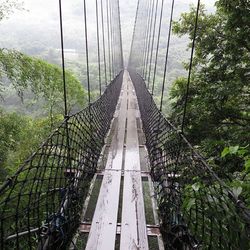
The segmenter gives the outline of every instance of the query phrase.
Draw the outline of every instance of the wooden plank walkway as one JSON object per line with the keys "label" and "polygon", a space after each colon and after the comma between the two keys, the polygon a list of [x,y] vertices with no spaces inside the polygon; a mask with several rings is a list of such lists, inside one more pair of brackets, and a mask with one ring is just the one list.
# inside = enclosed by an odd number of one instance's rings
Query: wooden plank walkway
{"label": "wooden plank walkway", "polygon": [[[123,83],[118,105],[114,116],[117,120],[117,125],[111,138],[106,165],[104,170],[99,173],[103,178],[93,218],[91,223],[83,222],[80,232],[89,232],[86,248],[88,250],[112,250],[117,249],[116,240],[116,236],[120,234],[120,250],[128,250],[149,249],[148,236],[155,236],[159,239],[160,234],[158,225],[146,225],[144,200],[143,196],[142,177],[149,175],[141,170],[140,161],[140,148],[143,145],[139,145],[137,127],[137,120],[140,116],[135,91],[128,72],[124,71]],[[118,221],[119,202],[121,183],[123,177],[123,191],[121,217],[121,221]],[[159,249],[162,249],[159,242]]]}
{"label": "wooden plank walkway", "polygon": [[142,187],[141,174],[138,137],[137,131],[136,118],[136,111],[135,107],[137,101],[133,86],[131,81],[128,81],[128,99],[127,122],[127,128],[126,151],[125,157],[124,176],[124,185],[123,200],[122,213],[121,236],[120,250],[135,249],[148,249],[148,241],[147,236],[145,215],[144,206]]}
{"label": "wooden plank walkway", "polygon": [[120,103],[121,101],[120,108],[118,115],[118,128],[113,136],[109,152],[103,180],[98,199],[92,223],[87,244],[86,249],[93,250],[103,250],[114,249],[116,233],[118,210],[120,190],[121,174],[125,132],[126,119],[127,107],[127,85],[125,80],[121,90]]}

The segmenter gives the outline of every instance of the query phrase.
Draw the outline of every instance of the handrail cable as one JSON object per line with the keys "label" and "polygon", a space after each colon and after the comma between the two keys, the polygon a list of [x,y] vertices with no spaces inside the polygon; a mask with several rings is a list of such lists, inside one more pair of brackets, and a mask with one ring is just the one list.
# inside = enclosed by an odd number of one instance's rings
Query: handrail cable
{"label": "handrail cable", "polygon": [[[115,78],[111,80],[104,92],[95,102],[91,103],[91,81],[90,68],[91,53],[89,39],[89,20],[88,5],[86,0],[83,1],[83,14],[85,43],[84,56],[86,56],[84,75],[87,79],[88,99],[88,106],[77,113],[71,114],[69,107],[69,93],[67,87],[67,79],[65,45],[63,30],[63,0],[58,0],[59,10],[60,31],[62,64],[62,76],[61,83],[63,91],[62,95],[64,99],[64,119],[39,147],[35,152],[30,155],[6,181],[0,186],[0,249],[38,249],[55,248],[66,249],[70,243],[79,225],[79,221],[83,203],[87,198],[88,187],[97,169],[99,158],[102,152],[104,142],[114,114],[122,85],[123,75],[122,71]],[[112,14],[115,21],[113,25],[113,47],[115,58],[114,63],[123,62],[121,57],[118,61],[118,51],[119,39],[120,23],[117,18],[118,7],[113,0]],[[99,76],[102,77],[101,38],[101,28],[103,32],[103,48],[106,49],[105,44],[107,37],[105,33],[106,23],[101,26],[100,11],[100,6],[97,5],[96,15],[97,21],[96,26],[99,31],[97,38],[99,45],[99,55],[98,62],[100,67]],[[102,17],[104,9],[101,8]]]}
{"label": "handrail cable", "polygon": [[[137,52],[143,50],[141,44],[146,32],[134,34],[131,48],[129,73],[134,84],[139,105],[150,163],[152,180],[156,185],[156,190],[159,206],[159,213],[162,223],[162,232],[165,248],[169,248],[174,249],[179,247],[191,249],[197,248],[226,249],[232,248],[239,249],[249,249],[249,235],[250,215],[249,211],[245,205],[244,195],[240,196],[234,193],[234,190],[230,184],[232,180],[225,176],[221,179],[215,171],[187,140],[183,132],[187,117],[189,92],[192,79],[192,70],[194,58],[196,37],[199,29],[198,24],[199,16],[200,0],[197,3],[196,18],[193,14],[193,26],[191,32],[191,43],[192,47],[186,88],[186,92],[183,115],[182,131],[179,130],[169,122],[162,111],[163,106],[164,90],[167,81],[168,65],[172,27],[174,11],[174,0],[172,0],[172,4],[170,22],[168,33],[166,57],[164,68],[164,75],[161,88],[161,101],[159,109],[153,97],[156,80],[156,70],[159,66],[158,57],[160,45],[161,31],[163,34],[163,22],[162,13],[165,8],[161,7],[161,14],[159,22],[159,29],[155,55],[155,63],[152,93],[148,90],[144,72],[141,75],[140,68],[145,65],[139,63],[144,60],[143,56]],[[141,15],[141,20],[136,23],[135,31],[142,30],[147,22],[145,16]],[[144,0],[144,5],[140,7],[140,11],[149,8]],[[230,238],[223,238],[224,234],[237,236]],[[134,66],[137,70],[132,70]],[[145,47],[142,52],[145,53]]]}

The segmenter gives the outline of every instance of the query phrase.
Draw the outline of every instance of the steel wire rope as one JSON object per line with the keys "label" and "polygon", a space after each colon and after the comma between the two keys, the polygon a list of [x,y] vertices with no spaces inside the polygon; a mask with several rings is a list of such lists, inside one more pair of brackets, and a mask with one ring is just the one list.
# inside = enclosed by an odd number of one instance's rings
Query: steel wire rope
{"label": "steel wire rope", "polygon": [[[188,74],[188,78],[187,82],[185,99],[184,108],[183,118],[181,130],[180,137],[184,138],[186,143],[188,144],[191,149],[193,147],[192,146],[187,140],[184,134],[184,129],[185,121],[187,110],[187,105],[191,80],[191,76],[192,72],[194,55],[197,36],[198,24],[199,18],[199,14],[201,2],[201,0],[197,0],[196,12],[195,17],[194,31],[193,35],[191,51],[189,67]],[[239,203],[236,196],[233,193],[227,184],[220,179],[215,173],[207,164],[203,158],[198,154],[198,156],[206,167],[207,169],[215,178],[220,184],[222,186],[226,188],[229,194],[229,198],[234,202],[239,209],[245,209],[244,205]],[[248,216],[249,219],[249,213],[247,216]],[[179,158],[179,154],[178,157],[176,158]]]}
{"label": "steel wire rope", "polygon": [[135,37],[135,33],[137,25],[138,18],[139,6],[140,0],[138,0],[137,3],[136,13],[135,17],[134,26],[132,38],[130,49],[130,52],[128,64],[129,68],[132,66],[132,58],[134,51],[133,52]]}
{"label": "steel wire rope", "polygon": [[[89,62],[89,57],[88,38],[88,30],[87,15],[87,11],[86,0],[83,0],[83,5],[84,23],[84,28],[85,44],[86,62],[86,69],[87,79],[88,97],[88,101],[89,119],[89,128],[90,132],[89,134],[90,148],[87,150],[90,150],[89,156],[94,155],[92,154],[92,150],[94,151],[93,146],[94,148],[93,133],[93,122],[92,111],[91,96],[90,81]],[[92,159],[90,161],[92,164]]]}
{"label": "steel wire rope", "polygon": [[[141,30],[143,46],[141,46],[141,56],[139,65],[140,69],[140,74],[143,78],[144,76],[143,68],[144,62],[144,57],[146,45],[147,26],[148,22],[148,18],[150,6],[149,4],[150,4],[149,0],[145,3],[147,11],[145,11],[144,7],[143,9],[144,5],[142,3],[142,10],[141,17],[142,15],[141,21],[143,25]],[[146,20],[143,22],[144,18]]]}
{"label": "steel wire rope", "polygon": [[163,12],[164,0],[162,0],[161,5],[160,17],[159,22],[159,27],[158,31],[157,42],[155,58],[154,68],[153,79],[152,90],[151,95],[153,96],[154,94],[155,82],[157,67],[158,60],[159,48],[160,42],[161,30],[162,22]]}
{"label": "steel wire rope", "polygon": [[200,0],[198,0],[197,3],[196,13],[195,20],[194,32],[193,35],[191,52],[190,59],[188,74],[188,78],[187,83],[185,97],[183,115],[181,127],[181,132],[184,133],[185,119],[186,121],[187,105],[189,96],[190,84],[192,71],[193,65],[193,61],[195,46],[197,35],[198,22],[200,6]]}
{"label": "steel wire rope", "polygon": [[109,69],[109,77],[110,83],[112,79],[111,78],[111,51],[110,36],[110,30],[109,15],[109,0],[106,0],[106,17],[107,25],[108,41],[108,53]]}
{"label": "steel wire rope", "polygon": [[[156,0],[156,6],[154,20],[153,30],[153,34],[151,48],[150,60],[149,69],[148,84],[150,83],[152,63],[153,55],[154,45],[155,39],[156,25],[158,10],[158,6],[159,0]],[[149,86],[148,87],[149,89]]]}
{"label": "steel wire rope", "polygon": [[[142,28],[138,31],[140,39],[141,37],[142,39],[142,46],[140,46],[140,61],[138,64],[140,72],[140,75],[143,77],[144,72],[143,71],[144,57],[146,45],[147,26],[148,22],[148,18],[150,6],[150,2],[149,0],[147,1],[142,3],[140,2],[142,7],[141,8],[140,18],[139,20],[140,22],[138,26],[142,26]],[[137,43],[139,42],[138,40]]]}
{"label": "steel wire rope", "polygon": [[[164,70],[163,78],[162,83],[161,97],[160,101],[160,105],[158,113],[158,118],[156,124],[157,129],[156,130],[156,136],[155,140],[156,146],[158,141],[160,133],[161,133],[160,128],[160,124],[162,116],[162,108],[164,91],[166,78],[167,69],[169,52],[170,42],[172,25],[173,15],[174,10],[174,6],[175,0],[172,0],[171,5],[170,15],[169,24],[168,28],[169,28],[168,36],[167,41],[167,48],[165,57]],[[163,1],[162,0],[161,13],[159,26],[159,30],[158,37],[159,38],[161,31],[162,15],[164,7]],[[154,168],[153,169],[152,167],[151,172],[154,177]],[[153,103],[153,96],[151,96],[151,103]],[[157,45],[158,49],[160,48]],[[164,171],[165,173],[165,168]]]}
{"label": "steel wire rope", "polygon": [[64,116],[65,118],[68,117],[67,102],[67,94],[66,83],[65,66],[64,46],[64,42],[63,25],[62,9],[62,5],[61,0],[59,0],[59,10],[60,28],[60,36],[61,48],[61,52],[62,70],[62,74],[63,86],[64,110]]}
{"label": "steel wire rope", "polygon": [[[145,81],[147,81],[148,71],[148,63],[150,51],[151,39],[152,41],[151,37],[152,39],[152,28],[153,20],[154,12],[155,4],[155,0],[153,0],[152,3],[152,9],[150,19],[150,25],[149,29],[148,44],[147,51],[146,62],[145,66],[146,70],[145,77]],[[148,81],[147,87],[149,88],[149,83]]]}
{"label": "steel wire rope", "polygon": [[116,77],[118,70],[118,63],[119,51],[117,49],[119,45],[118,46],[118,41],[117,37],[118,33],[118,24],[119,26],[118,22],[117,11],[116,11],[117,9],[116,0],[114,0],[113,11],[113,18],[112,22],[114,23],[114,49],[115,55],[114,60],[115,58],[114,62],[115,66],[114,64],[115,71],[114,72]]}
{"label": "steel wire rope", "polygon": [[[65,129],[66,135],[66,159],[67,163],[66,167],[70,169],[70,173],[72,170],[70,152],[69,129],[68,121],[69,117],[67,103],[67,99],[66,76],[65,67],[64,44],[63,23],[62,4],[61,0],[59,0],[58,5],[59,3],[59,16],[60,34],[61,50],[61,54],[62,66],[61,64],[62,72],[63,90],[64,112]],[[65,192],[64,196],[56,214],[54,214],[50,220],[51,225],[48,228],[47,234],[48,236],[45,240],[45,241],[44,245],[48,244],[51,242],[59,242],[60,245],[63,245],[65,240],[64,236],[63,227],[62,229],[60,222],[57,228],[61,231],[60,232],[59,236],[57,236],[53,235],[53,230],[58,230],[53,227],[53,221],[57,218],[64,218],[65,211],[68,204],[67,204],[70,187],[69,186]],[[18,244],[19,239],[17,236],[17,246]],[[61,180],[62,178],[60,176],[60,187],[61,185]],[[64,140],[64,134],[61,139]],[[17,224],[15,228],[18,228]],[[40,244],[43,244],[41,240]],[[30,237],[30,232],[29,234],[29,239]],[[38,203],[39,205],[39,200]],[[39,217],[39,212],[38,215]],[[17,234],[18,236],[18,231]]]}
{"label": "steel wire rope", "polygon": [[[184,135],[178,131],[178,130],[165,120],[169,125],[169,126],[173,128],[174,135],[177,139],[174,143],[176,144],[177,148],[175,148],[175,153],[174,157],[175,157],[174,161],[175,166],[174,169],[170,168],[170,179],[173,175],[174,178],[176,173],[178,174],[177,169],[184,167],[180,164],[182,164],[182,159],[187,160],[189,156],[189,155],[186,154],[186,148],[185,148],[187,145],[190,150],[191,148],[191,153],[193,153],[193,148],[186,139]],[[218,177],[216,175],[209,167],[202,157],[201,157],[194,151],[194,159],[192,158],[191,160],[195,160],[196,156],[199,161],[201,161],[202,166],[203,164],[207,169],[214,177],[219,183],[221,186],[226,187],[226,185],[222,183]],[[152,135],[150,139],[154,139],[155,141],[153,142],[149,141],[151,145],[155,142],[158,144],[152,146],[154,148],[161,150],[161,149],[164,145],[160,144],[164,141],[157,143],[159,141],[155,139],[155,135]],[[159,120],[161,120],[161,126],[159,126],[161,130],[165,128],[162,126],[164,123],[164,116],[160,113],[156,112],[157,114],[158,115],[154,116],[157,120],[159,114]],[[144,117],[145,115],[147,116],[147,107],[151,108],[149,104],[148,106],[145,100],[141,105],[142,105],[142,109],[144,113]],[[192,60],[190,60],[189,71],[189,78],[187,86],[187,88],[189,87],[191,79],[191,74],[192,66]],[[156,139],[159,135],[161,140],[164,136],[160,130],[156,134]],[[167,160],[162,157],[165,157],[165,155],[160,155],[160,161],[163,162]],[[150,128],[151,129],[147,132],[153,134],[157,131]],[[233,200],[237,205],[239,209],[241,205],[242,204],[238,205],[236,201],[238,200],[234,199]],[[180,145],[180,141],[178,144],[178,136],[180,140],[183,140],[182,145]],[[186,231],[182,231],[180,235],[185,236]],[[234,197],[230,191],[229,189],[229,196],[232,196],[233,199]],[[197,13],[196,18],[196,22],[198,22],[198,14],[200,13]],[[179,207],[176,207],[177,214],[179,211],[180,213]],[[137,91],[141,94],[140,92],[141,88],[138,88]],[[191,54],[191,58],[194,51],[194,47],[192,48],[193,52]],[[193,39],[193,43],[195,46],[195,39]],[[147,117],[145,119],[145,116],[144,119],[149,120],[151,119]],[[198,24],[196,23],[195,25],[197,30],[197,28]],[[148,122],[150,126],[151,121],[146,121]],[[179,160],[180,155],[181,152],[182,156]],[[173,188],[175,188],[175,186],[172,182]],[[196,208],[195,208],[197,211],[197,204],[195,204]],[[195,224],[196,227],[195,232],[197,229],[197,224]],[[180,152],[181,148],[185,149]],[[188,98],[188,94],[187,92],[186,98]],[[178,151],[178,157],[176,154]],[[223,193],[223,189],[221,193],[222,195]],[[220,245],[221,243],[221,237],[220,239]],[[172,139],[170,138],[170,139],[172,143]],[[221,226],[220,228],[220,233],[221,231]],[[210,232],[212,233],[212,228]],[[141,95],[142,99],[144,98]],[[156,124],[157,128],[158,124]],[[175,215],[173,212],[173,216]],[[192,165],[195,167],[197,166]],[[161,27],[161,25],[158,26]],[[196,38],[196,36],[193,37]],[[132,53],[132,48],[131,51]],[[143,88],[145,87],[144,85]],[[163,170],[164,172],[164,167]]]}
{"label": "steel wire rope", "polygon": [[114,55],[115,57],[114,48],[114,34],[113,30],[114,28],[112,20],[113,15],[113,11],[112,11],[113,9],[112,0],[109,0],[109,21],[110,33],[110,37],[111,59],[111,74],[112,76],[110,80],[111,82],[113,78],[114,80]]}
{"label": "steel wire rope", "polygon": [[[133,57],[136,63],[135,66],[141,76],[142,76],[143,70],[142,66],[143,62],[143,57],[145,40],[146,26],[146,21],[142,23],[142,19],[147,18],[145,14],[145,9],[141,7],[144,7],[144,2],[142,2],[141,0],[137,3],[139,4],[138,9],[138,19],[137,17],[138,23],[136,21],[135,32],[135,36],[134,40],[136,43],[134,47],[133,48]],[[142,37],[142,41],[141,41],[142,45],[138,47],[138,43],[139,43],[138,37],[141,39]],[[136,57],[135,54],[138,55],[138,59],[136,61]],[[148,4],[148,1],[145,3]],[[142,27],[142,28],[139,27],[143,26]]]}
{"label": "steel wire rope", "polygon": [[115,75],[116,69],[116,58],[115,41],[115,27],[114,23],[116,22],[114,14],[114,1],[112,0],[110,0],[110,18],[111,34],[111,41],[112,57],[112,80],[113,80]]}
{"label": "steel wire rope", "polygon": [[117,0],[118,16],[119,28],[119,32],[120,48],[120,70],[123,70],[124,69],[124,65],[123,50],[122,36],[121,27],[121,22],[120,11],[120,7],[119,0]]}
{"label": "steel wire rope", "polygon": [[98,4],[98,0],[95,1],[96,7],[95,5],[96,9],[96,26],[97,32],[96,30],[97,34],[96,32],[97,38],[97,49],[98,65],[98,72],[99,88],[99,95],[100,97],[102,93],[101,78],[101,69],[100,48],[100,42],[99,25],[99,17]]}
{"label": "steel wire rope", "polygon": [[178,171],[177,168],[178,164],[179,164],[181,152],[183,147],[182,142],[183,144],[183,137],[182,137],[184,134],[184,123],[186,114],[186,110],[187,106],[188,96],[190,84],[191,74],[193,63],[193,59],[195,46],[196,36],[197,31],[199,14],[200,4],[200,0],[197,0],[196,16],[195,17],[194,31],[192,45],[191,53],[190,57],[190,61],[188,75],[188,79],[186,89],[185,103],[184,104],[183,118],[181,126],[181,131],[177,131],[179,139],[177,140],[179,141],[177,145],[178,145],[176,161],[174,172],[176,173]]}
{"label": "steel wire rope", "polygon": [[142,73],[143,78],[145,81],[145,69],[146,59],[148,43],[149,29],[150,24],[150,20],[152,5],[152,0],[151,1],[149,0],[148,3],[148,9],[147,16],[146,21],[147,19],[145,28],[146,30],[145,35],[143,40],[145,40],[144,45],[143,51],[142,68],[143,68]]}
{"label": "steel wire rope", "polygon": [[167,49],[165,59],[164,68],[164,72],[162,85],[161,96],[160,105],[160,109],[159,107],[160,112],[162,112],[163,100],[165,87],[167,72],[168,63],[169,55],[170,42],[171,38],[172,26],[173,16],[175,0],[172,0],[171,9],[169,24],[168,38],[167,43]]}
{"label": "steel wire rope", "polygon": [[88,41],[88,36],[87,19],[87,15],[86,4],[86,0],[83,0],[83,6],[84,22],[84,28],[85,44],[86,61],[86,67],[87,81],[88,97],[88,105],[90,106],[91,101],[91,97],[90,92],[91,92],[90,87],[90,80],[89,63],[89,58]]}
{"label": "steel wire rope", "polygon": [[[145,10],[140,6],[144,6],[141,0],[139,1],[138,2],[139,6],[138,7],[138,14],[136,25],[134,28],[135,28],[135,37],[134,39],[135,45],[133,45],[133,54],[130,55],[132,56],[131,58],[135,61],[135,65],[134,66],[141,76],[142,76],[142,69],[143,55],[144,51],[143,49],[145,42],[143,35],[145,35],[145,30],[146,22],[142,25],[142,18],[143,20],[145,15],[144,16]],[[142,46],[137,47],[139,40],[138,42],[138,37],[142,39],[141,44],[142,42]],[[141,27],[142,26],[142,28],[137,28],[140,27]],[[136,59],[137,57],[137,61]]]}
{"label": "steel wire rope", "polygon": [[106,52],[105,37],[105,33],[104,20],[103,5],[103,0],[99,0],[101,1],[101,16],[102,32],[102,40],[103,52],[104,68],[105,84],[106,88],[107,86],[107,71],[106,56]]}
{"label": "steel wire rope", "polygon": [[178,147],[178,151],[176,160],[176,164],[175,171],[180,159],[181,150],[183,146],[181,144],[183,140],[182,135],[184,135],[184,126],[186,114],[188,98],[190,84],[192,69],[193,63],[193,59],[195,47],[196,35],[197,31],[199,14],[200,4],[200,0],[197,0],[196,14],[195,17],[194,31],[192,45],[190,59],[189,67],[187,84],[186,88],[186,92],[184,104],[183,116],[181,126],[181,130],[179,134],[178,132],[179,138]]}
{"label": "steel wire rope", "polygon": [[62,5],[62,4],[61,0],[59,0],[59,11],[60,27],[60,31],[61,49],[61,53],[62,67],[62,71],[63,89],[64,107],[64,114],[66,134],[66,138],[67,154],[67,164],[71,171],[70,149],[69,135],[69,131],[68,122],[69,117],[67,105],[67,95],[66,80],[65,65],[64,46],[64,41],[63,24]]}
{"label": "steel wire rope", "polygon": [[122,46],[121,26],[120,14],[120,10],[119,1],[117,0],[115,0],[115,12],[117,17],[116,26],[116,41],[117,47],[116,45],[117,55],[117,70],[116,75],[122,70],[124,66],[123,65]]}

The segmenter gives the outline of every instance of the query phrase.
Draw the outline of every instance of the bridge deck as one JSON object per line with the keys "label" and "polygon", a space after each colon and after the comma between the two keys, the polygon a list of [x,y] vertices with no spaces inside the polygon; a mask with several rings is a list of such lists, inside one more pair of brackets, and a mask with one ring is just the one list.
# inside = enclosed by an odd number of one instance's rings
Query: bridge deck
{"label": "bridge deck", "polygon": [[[152,226],[147,225],[147,219],[145,213],[145,199],[143,191],[143,176],[148,182],[151,180],[140,156],[140,147],[144,147],[139,143],[138,134],[138,120],[140,116],[134,88],[127,71],[125,71],[121,93],[114,118],[116,123],[113,133],[111,133],[111,141],[106,154],[107,158],[104,170],[98,175],[102,175],[102,182],[91,223],[83,222],[80,232],[89,233],[85,250],[104,250],[119,249],[123,250],[142,249],[150,249],[148,241],[148,236],[157,236],[157,249],[162,249],[160,238],[156,213],[152,210],[150,216],[154,218]],[[152,205],[149,193],[149,201]]]}

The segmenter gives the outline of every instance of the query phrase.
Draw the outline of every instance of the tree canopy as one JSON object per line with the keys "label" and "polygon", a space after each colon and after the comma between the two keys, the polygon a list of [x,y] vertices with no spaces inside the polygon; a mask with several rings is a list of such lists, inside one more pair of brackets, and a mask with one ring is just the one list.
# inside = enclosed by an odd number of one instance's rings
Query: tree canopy
{"label": "tree canopy", "polygon": [[[10,81],[13,85],[22,100],[25,92],[26,91],[31,91],[34,96],[34,99],[42,99],[44,102],[44,107],[47,111],[47,113],[63,113],[63,92],[62,71],[59,66],[50,64],[40,59],[26,55],[20,52],[12,50],[0,49],[0,69],[2,73],[0,73],[0,79],[3,87],[3,81]],[[73,75],[70,71],[66,71],[66,76],[68,107],[69,111],[75,110],[78,104],[78,109],[83,107],[86,103],[85,92],[83,87],[79,81]]]}
{"label": "tree canopy", "polygon": [[[250,123],[250,89],[249,85],[250,75],[250,52],[249,48],[250,44],[250,21],[249,17],[250,3],[247,1],[237,0],[239,1],[217,1],[216,5],[217,7],[216,13],[212,14],[206,13],[205,7],[201,6],[198,23],[198,27],[194,65],[188,103],[188,116],[186,122],[186,133],[193,143],[201,146],[208,155],[218,156],[219,152],[226,146],[235,145],[247,146],[249,139]],[[186,78],[180,78],[175,82],[171,92],[171,96],[173,103],[173,111],[172,118],[176,124],[180,124],[182,117],[182,112],[185,98],[186,82]],[[182,14],[179,22],[175,22],[173,31],[180,36],[187,34],[192,40],[194,29],[195,7],[191,7],[191,12]]]}
{"label": "tree canopy", "polygon": [[[216,5],[216,13],[207,13],[204,5],[201,5],[198,22],[194,61],[188,98],[184,133],[192,144],[202,153],[213,170],[231,189],[236,198],[242,201],[246,207],[250,208],[250,122],[250,46],[250,2],[243,0],[217,0]],[[187,79],[181,76],[174,83],[171,89],[170,96],[172,107],[170,118],[177,126],[181,126],[187,90]],[[186,186],[186,194],[183,205],[183,210],[191,213],[193,204],[197,205],[196,201],[204,199],[206,188],[213,190],[217,183],[212,184],[202,183],[198,177],[195,184]],[[179,21],[174,23],[173,32],[180,36],[188,35],[191,42],[188,47],[191,48],[194,34],[194,26],[196,15],[196,8],[192,6],[189,13],[183,13]],[[209,218],[211,214],[228,219],[231,223],[232,219],[222,210],[223,214],[216,208],[216,199],[204,210],[208,213],[202,217],[203,223]],[[249,249],[249,239],[243,237],[242,244],[242,249]],[[213,234],[222,235],[220,228],[213,227]],[[234,241],[236,236],[229,233],[225,236]],[[203,245],[209,245],[208,238],[203,237]],[[190,219],[196,221],[201,219],[197,216]],[[196,187],[200,191],[191,195]],[[236,226],[244,228],[239,221]],[[201,202],[199,206],[204,206],[205,202]],[[189,66],[187,62],[185,66],[187,70]],[[199,221],[196,225],[203,224]]]}

